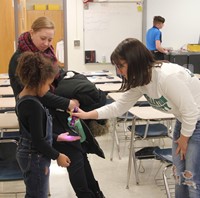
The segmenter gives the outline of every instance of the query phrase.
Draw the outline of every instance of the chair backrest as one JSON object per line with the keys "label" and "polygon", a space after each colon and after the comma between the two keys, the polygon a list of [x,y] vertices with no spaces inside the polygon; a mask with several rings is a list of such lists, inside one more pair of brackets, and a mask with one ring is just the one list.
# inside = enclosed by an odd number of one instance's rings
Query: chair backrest
{"label": "chair backrest", "polygon": [[1,139],[0,142],[0,181],[10,181],[19,180],[23,180],[23,176],[20,168],[16,159],[16,155],[17,141],[13,139]]}
{"label": "chair backrest", "polygon": [[157,159],[165,162],[173,164],[172,163],[172,148],[160,148],[158,147],[154,149],[153,153],[155,154],[156,158]]}

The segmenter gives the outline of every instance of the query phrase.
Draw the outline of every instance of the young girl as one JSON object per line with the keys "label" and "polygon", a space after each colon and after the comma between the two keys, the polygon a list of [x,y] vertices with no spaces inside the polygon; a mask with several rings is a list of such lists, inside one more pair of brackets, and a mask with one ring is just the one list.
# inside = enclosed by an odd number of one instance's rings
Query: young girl
{"label": "young girl", "polygon": [[145,47],[143,43],[136,39],[132,38],[129,38],[122,41],[113,52],[111,56],[111,63],[116,66],[118,72],[124,77],[121,89],[126,91],[119,100],[111,104],[89,112],[85,112],[81,110],[77,113],[73,113],[74,116],[77,116],[83,119],[106,119],[121,115],[130,109],[143,94],[151,106],[161,111],[168,113],[173,113],[177,119],[173,137],[173,146],[172,150],[174,169],[174,174],[176,179],[175,194],[176,198],[200,198],[200,173],[199,169],[200,157],[200,151],[199,147],[200,141],[200,80],[192,73],[187,69],[178,65],[170,63],[164,63],[156,61],[150,51]]}
{"label": "young girl", "polygon": [[[16,51],[13,55],[10,61],[9,66],[9,76],[12,89],[16,98],[23,88],[24,87],[15,71],[16,71],[18,63],[19,58],[27,51],[34,52],[39,52],[45,57],[49,57],[54,67],[58,73],[57,63],[57,59],[54,52],[52,45],[55,33],[55,27],[53,23],[49,18],[45,17],[39,17],[32,23],[30,31],[25,32],[20,35],[18,42],[18,47]],[[63,142],[53,141],[54,148],[69,157],[71,161],[70,165],[67,169],[69,177],[69,180],[78,198],[104,198],[103,194],[99,187],[98,183],[93,175],[93,171],[88,159],[87,154],[84,147],[88,148],[88,147],[98,151],[98,149],[94,149],[93,145],[85,146],[79,141],[72,142]],[[69,115],[64,113],[68,110],[72,110],[74,107],[79,106],[79,101],[76,99],[71,98],[71,99],[60,97],[49,91],[46,94],[39,98],[42,104],[47,107],[51,110],[59,109],[64,111],[63,113],[64,115],[56,117],[54,120],[53,127],[57,122],[59,127],[55,127],[54,126],[55,131],[53,131],[54,136],[58,135],[66,131],[71,132],[69,129],[64,119],[64,125],[58,121],[63,118],[66,119]],[[54,80],[52,78],[54,89],[59,80],[58,75],[55,75]],[[32,80],[31,84],[32,83],[37,82]]]}
{"label": "young girl", "polygon": [[[38,98],[46,94],[55,76],[55,72],[52,66],[52,61],[47,60],[41,53],[25,52],[20,57],[16,73],[24,87],[18,96],[16,107],[20,128],[20,140],[16,156],[21,169],[23,173],[24,180],[26,187],[26,198],[33,197],[48,198],[49,172],[49,167],[52,159],[57,160],[57,164],[62,167],[68,167],[70,164],[70,159],[65,155],[52,148],[52,121],[51,116],[46,108],[41,103]],[[57,137],[57,141],[65,140],[67,133]]]}

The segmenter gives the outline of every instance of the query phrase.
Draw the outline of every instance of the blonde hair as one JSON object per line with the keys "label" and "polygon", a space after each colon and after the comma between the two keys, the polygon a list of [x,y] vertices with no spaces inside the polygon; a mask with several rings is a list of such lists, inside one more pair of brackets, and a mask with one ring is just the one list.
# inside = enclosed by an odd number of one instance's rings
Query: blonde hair
{"label": "blonde hair", "polygon": [[36,19],[32,24],[31,29],[35,32],[40,31],[40,30],[45,28],[50,29],[55,29],[55,25],[54,24],[49,18],[45,17],[40,17]]}

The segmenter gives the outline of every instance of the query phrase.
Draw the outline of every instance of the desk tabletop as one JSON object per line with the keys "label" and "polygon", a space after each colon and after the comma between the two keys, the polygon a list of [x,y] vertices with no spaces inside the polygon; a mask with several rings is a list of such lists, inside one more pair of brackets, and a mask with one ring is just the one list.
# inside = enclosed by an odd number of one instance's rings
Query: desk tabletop
{"label": "desk tabletop", "polygon": [[91,77],[87,77],[89,81],[90,80],[92,83],[96,84],[103,83],[118,83],[122,82],[122,79],[120,77],[116,76],[93,76]]}
{"label": "desk tabletop", "polygon": [[8,79],[9,77],[8,73],[1,73],[0,75],[0,79]]}
{"label": "desk tabletop", "polygon": [[0,125],[0,129],[18,129],[19,127],[19,125],[17,117],[15,113],[0,113],[0,121],[1,119]]}
{"label": "desk tabletop", "polygon": [[147,107],[131,107],[129,110],[130,113],[135,115],[137,117],[144,120],[157,119],[172,119],[176,117],[172,114],[159,111],[155,109],[150,106]]}
{"label": "desk tabletop", "polygon": [[13,91],[11,87],[12,86],[9,86],[5,87],[0,87],[0,96],[13,95],[14,95]]}
{"label": "desk tabletop", "polygon": [[169,55],[189,55],[187,56],[194,54],[200,54],[200,52],[192,52],[185,50],[187,51],[179,50],[173,50],[169,52]]}
{"label": "desk tabletop", "polygon": [[121,83],[105,83],[103,84],[96,84],[96,87],[101,90],[107,92],[115,92],[119,90],[121,86]]}
{"label": "desk tabletop", "polygon": [[15,98],[13,97],[3,97],[1,98],[0,99],[0,109],[3,108],[14,108],[16,103],[15,100]]}
{"label": "desk tabletop", "polygon": [[194,73],[195,76],[200,79],[200,74]]}
{"label": "desk tabletop", "polygon": [[[124,92],[114,92],[112,93],[108,93],[108,97],[109,97],[114,100],[116,101],[116,100],[120,99]],[[143,101],[147,101],[145,97],[143,95],[141,98],[140,97],[138,101],[143,102]]]}
{"label": "desk tabletop", "polygon": [[0,79],[0,86],[9,86],[10,84],[10,80],[8,79]]}
{"label": "desk tabletop", "polygon": [[112,75],[112,73],[111,72],[106,70],[107,71],[104,70],[100,71],[92,71],[82,72],[80,73],[88,77],[97,76],[105,76]]}

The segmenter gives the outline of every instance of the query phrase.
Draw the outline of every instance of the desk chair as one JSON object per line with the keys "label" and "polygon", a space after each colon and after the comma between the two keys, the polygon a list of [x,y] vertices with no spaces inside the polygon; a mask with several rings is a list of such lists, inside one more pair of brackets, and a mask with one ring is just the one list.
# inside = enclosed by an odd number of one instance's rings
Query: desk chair
{"label": "desk chair", "polygon": [[[112,144],[110,158],[111,162],[113,160],[114,148],[116,143],[116,145],[119,159],[121,159],[120,146],[119,142],[119,138],[117,129],[117,125],[121,124],[122,122],[123,126],[123,131],[125,139],[127,138],[126,129],[126,123],[127,121],[131,121],[133,119],[133,115],[131,113],[127,112],[121,116],[117,117],[118,118],[113,118],[109,121],[112,121],[110,122],[112,126]],[[115,101],[116,99],[117,98],[113,99],[112,97],[108,97],[106,101],[106,105],[107,105]],[[118,93],[111,93],[113,94],[117,97],[121,97],[119,96],[123,93],[116,92]]]}
{"label": "desk chair", "polygon": [[[129,188],[130,177],[132,166],[132,159],[133,161],[136,184],[139,184],[139,177],[138,172],[137,159],[141,160],[144,159],[154,158],[154,156],[152,152],[146,156],[142,156],[138,157],[136,150],[138,147],[135,146],[136,141],[140,140],[150,140],[154,141],[156,139],[161,140],[166,137],[171,138],[171,122],[173,118],[174,120],[174,115],[170,114],[167,114],[154,109],[151,107],[133,107],[129,110],[132,114],[136,115],[135,116],[130,127],[128,127],[131,132],[131,138],[130,147],[129,158],[127,176],[127,188]],[[144,121],[142,122],[145,124],[141,124],[137,125],[136,123],[136,119],[139,118]],[[160,121],[165,121],[167,120],[167,121],[166,125]],[[151,121],[151,120],[156,121],[156,123]],[[143,145],[139,148],[143,148],[144,143]],[[151,148],[153,152],[153,150],[155,148]],[[153,146],[155,146],[154,143]]]}
{"label": "desk chair", "polygon": [[[0,180],[1,184],[3,181],[3,188],[5,183],[8,183],[20,181],[21,184],[23,180],[23,176],[20,168],[16,159],[16,155],[17,141],[13,139],[1,139],[0,142]],[[25,188],[19,189],[15,191],[10,191],[11,187],[8,187],[9,191],[5,191],[4,189],[4,187],[2,192],[0,192],[0,194],[14,194],[16,198],[17,196],[17,194],[26,192],[25,191]]]}
{"label": "desk chair", "polygon": [[[148,122],[144,124],[135,125],[135,130],[134,128],[131,124],[131,126],[128,126],[128,130],[132,132],[130,133],[134,133],[134,134],[131,139],[132,149],[132,156],[134,164],[134,169],[136,180],[136,184],[139,184],[139,172],[141,172],[141,173],[145,171],[144,167],[141,164],[141,160],[148,159],[152,159],[155,157],[153,153],[153,151],[156,147],[155,145],[151,146],[144,146],[146,147],[141,146],[139,147],[141,149],[137,150],[137,151],[135,150],[139,148],[135,146],[135,142],[139,140],[139,141],[146,140],[150,140],[154,141],[155,139],[159,139],[159,140],[163,138],[168,137],[168,129],[164,124],[160,123],[150,123],[150,121],[146,121]],[[129,180],[131,172],[131,164],[129,164],[129,165],[128,171],[127,188],[129,188]],[[139,167],[137,164],[136,160],[139,160]]]}
{"label": "desk chair", "polygon": [[172,198],[174,195],[174,178],[172,182],[169,180],[171,179],[167,174],[170,167],[172,167],[172,149],[170,148],[161,148],[157,147],[153,152],[154,154],[156,159],[161,161],[164,165],[164,162],[166,165],[163,170],[162,173],[162,175],[166,192],[167,198]]}
{"label": "desk chair", "polygon": [[19,125],[17,117],[15,113],[9,113],[5,112],[7,113],[0,113],[0,121],[1,119],[0,126],[0,137],[3,138],[12,138],[18,140],[19,138]]}
{"label": "desk chair", "polygon": [[[127,112],[122,115],[116,118],[113,118],[112,120],[113,126],[112,141],[112,145],[110,158],[111,162],[113,160],[114,148],[115,143],[117,148],[119,159],[121,159],[120,146],[120,140],[118,135],[117,126],[117,125],[122,124],[123,128],[123,135],[125,140],[129,139],[128,138],[127,122],[128,123],[129,123],[133,120],[134,116],[132,113],[128,112]],[[143,101],[143,100],[144,99],[140,100],[134,105],[137,106],[141,106],[139,107],[145,106],[149,106],[149,103],[147,101]],[[116,99],[120,97],[121,94],[124,94],[123,93],[118,93],[120,92],[116,93],[112,93],[112,96],[116,97]],[[113,102],[114,100],[112,99],[108,99]]]}
{"label": "desk chair", "polygon": [[130,114],[132,113],[127,112],[121,116],[117,117],[118,118],[113,118],[112,122],[113,124],[112,141],[112,145],[110,157],[111,162],[113,160],[114,150],[114,145],[116,144],[118,155],[119,159],[121,159],[120,142],[118,134],[119,131],[117,131],[117,125],[122,124],[123,128],[123,135],[125,140],[127,140],[127,130],[126,123],[132,121],[134,115]]}

